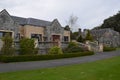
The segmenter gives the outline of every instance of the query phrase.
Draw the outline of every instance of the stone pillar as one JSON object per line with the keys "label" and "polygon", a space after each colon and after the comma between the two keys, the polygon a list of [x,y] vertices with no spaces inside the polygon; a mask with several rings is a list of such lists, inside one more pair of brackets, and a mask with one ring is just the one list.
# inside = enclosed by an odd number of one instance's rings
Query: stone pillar
{"label": "stone pillar", "polygon": [[61,47],[61,41],[58,41],[58,47]]}
{"label": "stone pillar", "polygon": [[99,52],[103,52],[103,44],[99,44]]}
{"label": "stone pillar", "polygon": [[38,39],[34,39],[35,48],[38,48]]}
{"label": "stone pillar", "polygon": [[0,51],[3,46],[3,42],[0,38]]}

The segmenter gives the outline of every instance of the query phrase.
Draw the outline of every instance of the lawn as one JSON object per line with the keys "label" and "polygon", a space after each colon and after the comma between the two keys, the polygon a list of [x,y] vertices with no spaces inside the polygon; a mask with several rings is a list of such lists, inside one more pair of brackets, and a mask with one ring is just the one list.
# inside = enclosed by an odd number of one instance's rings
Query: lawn
{"label": "lawn", "polygon": [[36,70],[22,71],[12,72],[4,73],[0,73],[0,80],[120,80],[120,57],[116,57],[112,58],[104,60],[97,61],[88,63],[73,65],[69,66],[65,66],[53,68],[42,69]]}
{"label": "lawn", "polygon": [[116,50],[120,50],[120,47],[117,47]]}

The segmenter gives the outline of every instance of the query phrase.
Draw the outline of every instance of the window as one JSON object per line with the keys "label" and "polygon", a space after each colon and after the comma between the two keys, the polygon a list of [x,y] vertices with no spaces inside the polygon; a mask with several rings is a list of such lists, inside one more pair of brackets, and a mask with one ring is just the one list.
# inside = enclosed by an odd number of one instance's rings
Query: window
{"label": "window", "polygon": [[42,41],[42,34],[31,34],[31,38],[34,38],[39,40],[37,41]]}
{"label": "window", "polygon": [[21,36],[20,38],[20,33],[17,33],[16,35],[16,39],[20,40]]}
{"label": "window", "polygon": [[4,37],[7,33],[9,33],[12,38],[12,32],[4,32],[0,32],[0,38]]}
{"label": "window", "polygon": [[3,36],[3,32],[0,32],[0,38],[4,37]]}
{"label": "window", "polygon": [[67,42],[69,41],[68,36],[64,36],[64,41]]}

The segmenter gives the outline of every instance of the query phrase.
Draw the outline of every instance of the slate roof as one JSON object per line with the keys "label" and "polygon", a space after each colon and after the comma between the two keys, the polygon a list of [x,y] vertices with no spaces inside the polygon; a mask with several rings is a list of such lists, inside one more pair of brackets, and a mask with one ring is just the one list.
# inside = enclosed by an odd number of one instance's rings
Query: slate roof
{"label": "slate roof", "polygon": [[53,23],[49,21],[46,21],[32,18],[25,18],[13,16],[11,16],[13,20],[17,22],[21,25],[27,25],[40,26],[42,27],[49,26]]}
{"label": "slate roof", "polygon": [[27,19],[25,18],[13,16],[10,17],[13,19],[13,20],[21,25],[23,25],[27,24]]}
{"label": "slate roof", "polygon": [[104,36],[108,33],[113,36],[119,36],[119,33],[109,28],[105,28],[105,29],[91,30],[91,34],[92,34],[94,38],[95,36],[99,37],[99,38]]}
{"label": "slate roof", "polygon": [[40,26],[50,26],[52,22],[42,20],[31,18],[27,18],[27,24],[31,25]]}

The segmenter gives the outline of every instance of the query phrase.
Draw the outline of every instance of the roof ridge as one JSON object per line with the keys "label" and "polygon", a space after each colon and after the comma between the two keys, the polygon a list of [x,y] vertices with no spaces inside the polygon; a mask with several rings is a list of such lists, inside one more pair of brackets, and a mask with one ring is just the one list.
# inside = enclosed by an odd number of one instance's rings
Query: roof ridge
{"label": "roof ridge", "polygon": [[26,19],[28,18],[16,16],[10,15],[12,17],[14,17]]}
{"label": "roof ridge", "polygon": [[29,19],[40,20],[40,21],[51,22],[51,21],[44,20],[35,18],[28,17],[30,18],[26,18]]}

